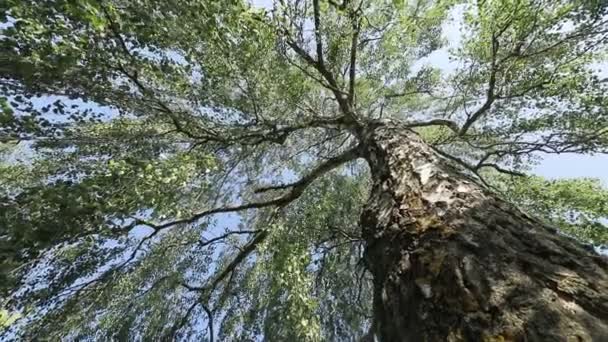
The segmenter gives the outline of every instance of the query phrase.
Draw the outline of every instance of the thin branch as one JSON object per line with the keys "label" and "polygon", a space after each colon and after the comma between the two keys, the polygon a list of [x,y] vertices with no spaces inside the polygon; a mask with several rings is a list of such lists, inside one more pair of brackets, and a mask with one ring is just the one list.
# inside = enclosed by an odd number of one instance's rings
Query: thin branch
{"label": "thin branch", "polygon": [[[278,130],[273,126],[268,129],[264,129],[252,132],[249,128],[243,132],[237,132],[233,131],[225,132],[215,132],[209,128],[197,125],[197,128],[203,131],[203,134],[195,134],[186,128],[172,109],[155,95],[153,91],[147,88],[139,77],[137,71],[131,72],[126,69],[123,65],[119,64],[117,69],[126,77],[135,84],[135,85],[143,95],[150,96],[159,107],[158,109],[167,114],[176,128],[176,130],[190,138],[204,142],[235,143],[255,145],[265,141],[275,142],[281,144],[284,142],[288,134],[299,129],[311,127],[320,127],[326,124],[332,125],[337,123],[340,119],[317,120],[292,127],[285,127]],[[310,56],[306,56],[309,64],[313,65],[318,65],[318,69],[328,82],[334,92],[339,91],[337,84],[330,73],[323,65],[319,65]],[[119,31],[116,25],[110,25],[110,29],[112,33],[120,43],[121,47],[130,58],[134,59]],[[104,14],[110,21],[111,17],[105,10]],[[302,53],[307,54],[302,50],[299,54],[303,57]]]}
{"label": "thin branch", "polygon": [[308,64],[317,70],[327,82],[327,87],[332,91],[337,102],[343,114],[349,118],[352,123],[357,123],[357,119],[351,108],[350,103],[346,100],[349,98],[348,93],[345,93],[339,86],[332,72],[313,58],[302,48],[294,42],[288,39],[287,43],[292,49],[298,55]]}
{"label": "thin branch", "polygon": [[[71,286],[67,288],[57,295],[58,298],[65,296],[69,294],[78,295],[83,291],[93,284],[102,281],[116,273],[124,268],[134,261],[138,253],[146,242],[155,237],[160,232],[162,228],[141,220],[135,220],[135,225],[143,224],[154,229],[154,230],[151,234],[141,239],[125,260],[117,266],[114,267],[104,272],[99,276],[83,283]],[[133,227],[133,224],[128,225]]]}
{"label": "thin branch", "polygon": [[260,188],[255,190],[256,193],[266,192],[272,190],[282,190],[290,188],[294,191],[299,191],[305,187],[317,178],[337,167],[360,156],[360,148],[357,146],[335,157],[329,159],[315,168],[314,170],[304,177],[297,181],[292,183],[270,186]]}
{"label": "thin branch", "polygon": [[268,236],[268,230],[260,230],[253,239],[249,241],[221,273],[216,276],[210,283],[204,286],[195,286],[185,283],[181,283],[181,285],[190,291],[201,293],[201,300],[206,299],[214,292],[218,284],[222,282],[228,275],[232,273],[243,260],[247,258],[264,239]]}
{"label": "thin branch", "polygon": [[243,230],[241,231],[231,231],[217,237],[206,240],[200,240],[199,243],[199,247],[205,247],[210,245],[218,241],[223,240],[230,236],[235,235],[253,234],[257,234],[261,232],[260,230]]}
{"label": "thin branch", "polygon": [[[309,77],[313,80],[318,83],[323,87],[329,90],[333,93],[335,94],[336,92],[341,93],[340,89],[336,88],[329,84],[323,79],[316,76],[314,74],[307,70],[306,66],[302,66],[297,63],[293,61],[287,55],[286,57],[286,61],[291,65],[295,67],[301,71],[304,74]],[[309,63],[305,64],[309,66]]]}
{"label": "thin branch", "polygon": [[[285,43],[307,64],[315,69],[323,78],[328,83],[322,82],[315,77],[311,77],[323,86],[329,88],[332,92],[342,112],[349,120],[351,124],[358,125],[358,121],[356,116],[352,109],[348,100],[348,93],[341,89],[333,74],[327,67],[324,62],[323,51],[322,34],[321,29],[319,0],[313,0],[313,18],[315,29],[315,40],[317,59],[314,58],[294,40],[288,28],[283,27],[279,28],[278,33],[282,35],[285,39]],[[277,28],[267,22],[259,18],[255,18],[264,24],[268,25],[272,28]],[[348,1],[344,0],[342,5],[337,6],[348,6]],[[306,75],[310,76],[306,71]],[[297,67],[301,70],[304,69]]]}
{"label": "thin branch", "polygon": [[322,75],[329,85],[330,89],[333,91],[336,98],[338,102],[343,101],[343,96],[348,96],[344,91],[340,89],[333,75],[330,71],[320,64],[307,52],[294,42],[288,39],[287,43],[292,49],[298,55],[308,64],[313,67]]}
{"label": "thin branch", "polygon": [[475,175],[479,180],[484,185],[488,188],[494,188],[481,176],[476,168],[465,161],[457,157],[443,151],[442,150],[431,145],[430,147],[436,152],[440,155],[460,165]]}
{"label": "thin branch", "polygon": [[[117,69],[126,77],[133,82],[142,94],[150,96],[160,108],[164,112],[169,115],[170,118],[177,130],[182,133],[191,138],[200,138],[185,129],[173,111],[161,100],[155,96],[154,92],[148,89],[139,78],[137,70],[133,73],[128,71],[120,62]],[[109,28],[112,34],[119,42],[119,44],[124,53],[131,59],[132,63],[134,63],[135,59],[129,49],[112,17],[101,1],[98,1],[106,18],[110,23]]]}
{"label": "thin branch", "polygon": [[[112,138],[80,137],[62,137],[40,136],[24,136],[18,137],[0,136],[0,142],[16,142],[29,141],[55,143],[81,143],[88,144],[111,143],[121,143],[126,144],[138,141],[133,139],[129,141]],[[162,139],[162,135],[172,132],[165,132],[161,134],[141,137],[141,140],[149,139],[155,142],[160,142],[170,144],[192,144],[194,140],[184,139]]]}

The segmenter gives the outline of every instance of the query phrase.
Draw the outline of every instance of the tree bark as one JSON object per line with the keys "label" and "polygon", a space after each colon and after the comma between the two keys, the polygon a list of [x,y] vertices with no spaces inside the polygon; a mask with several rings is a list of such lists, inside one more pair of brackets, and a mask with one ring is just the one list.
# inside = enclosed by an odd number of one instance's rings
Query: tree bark
{"label": "tree bark", "polygon": [[439,155],[413,132],[393,124],[383,124],[369,130],[365,139],[365,157],[370,165],[373,181],[371,195],[361,218],[362,231],[367,244],[365,261],[374,278],[374,333],[382,341],[608,341],[608,264],[605,258],[524,213],[478,184],[473,178]]}

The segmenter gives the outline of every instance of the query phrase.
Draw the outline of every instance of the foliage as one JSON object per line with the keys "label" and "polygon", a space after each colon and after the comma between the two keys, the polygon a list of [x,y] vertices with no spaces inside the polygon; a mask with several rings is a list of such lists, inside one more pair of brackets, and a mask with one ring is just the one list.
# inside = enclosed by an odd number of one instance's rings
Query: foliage
{"label": "foliage", "polygon": [[564,232],[588,243],[600,245],[608,245],[608,229],[605,222],[608,217],[608,190],[596,179],[570,179],[548,180],[538,177],[530,177],[505,181],[505,190],[510,200],[521,205],[529,211],[546,218]]}
{"label": "foliage", "polygon": [[[591,68],[606,60],[608,9],[604,1],[494,0],[479,1],[425,0],[276,0],[271,8],[259,8],[239,0],[6,0],[0,3],[0,255],[0,325],[11,325],[2,338],[81,340],[201,339],[244,340],[359,340],[370,328],[371,281],[361,259],[364,247],[357,224],[372,176],[359,161],[366,129],[390,120],[416,130],[436,150],[472,176],[583,241],[606,244],[606,190],[593,180],[548,180],[521,176],[541,153],[604,153],[608,150],[607,83]],[[445,32],[460,26],[460,43],[448,50]],[[429,63],[439,54],[450,54],[453,70]]]}

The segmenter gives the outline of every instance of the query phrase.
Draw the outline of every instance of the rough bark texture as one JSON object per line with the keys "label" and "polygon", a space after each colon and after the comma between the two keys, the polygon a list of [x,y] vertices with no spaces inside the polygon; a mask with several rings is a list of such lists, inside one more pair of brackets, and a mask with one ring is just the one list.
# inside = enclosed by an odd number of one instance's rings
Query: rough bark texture
{"label": "rough bark texture", "polygon": [[367,242],[366,262],[374,277],[374,311],[376,336],[383,341],[608,341],[608,264],[606,259],[522,212],[486,190],[452,164],[438,155],[413,132],[391,125],[382,125],[367,133],[366,155],[374,180],[371,196],[361,218],[363,233]]}

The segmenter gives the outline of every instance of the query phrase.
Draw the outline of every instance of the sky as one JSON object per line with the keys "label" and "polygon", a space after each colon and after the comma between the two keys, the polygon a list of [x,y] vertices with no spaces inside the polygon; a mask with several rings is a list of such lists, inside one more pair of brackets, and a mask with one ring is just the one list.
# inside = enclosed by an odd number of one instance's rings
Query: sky
{"label": "sky", "polygon": [[600,178],[604,186],[608,186],[608,155],[585,155],[568,153],[568,154],[553,155],[545,156],[544,160],[532,170],[534,172],[550,179],[559,178],[584,177]]}

